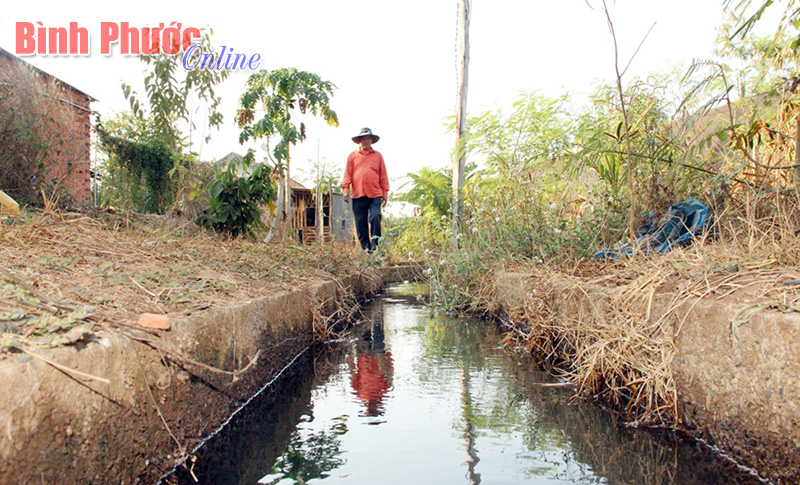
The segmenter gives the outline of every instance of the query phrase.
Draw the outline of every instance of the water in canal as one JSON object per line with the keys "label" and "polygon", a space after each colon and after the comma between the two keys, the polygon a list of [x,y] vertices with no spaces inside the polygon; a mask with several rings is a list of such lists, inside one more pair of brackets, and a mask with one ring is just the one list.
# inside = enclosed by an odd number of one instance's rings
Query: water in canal
{"label": "water in canal", "polygon": [[748,484],[760,481],[698,444],[684,443],[670,435],[625,428],[613,415],[592,404],[572,400],[573,390],[559,386],[528,358],[501,350],[499,333],[492,322],[434,315],[418,301],[417,286],[398,284],[366,307],[367,322],[347,339],[305,352],[198,452],[191,474],[183,469],[169,477],[166,483],[241,484],[283,485],[312,483],[351,484],[495,484],[518,483],[549,484]]}

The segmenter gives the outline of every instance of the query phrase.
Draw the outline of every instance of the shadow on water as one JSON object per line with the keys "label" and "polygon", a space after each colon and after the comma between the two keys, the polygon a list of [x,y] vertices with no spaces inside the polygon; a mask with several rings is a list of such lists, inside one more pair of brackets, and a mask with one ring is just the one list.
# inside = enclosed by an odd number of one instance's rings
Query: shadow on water
{"label": "shadow on water", "polygon": [[163,482],[170,484],[198,483],[192,474],[203,484],[232,484],[255,483],[264,475],[263,470],[269,469],[284,452],[298,422],[309,409],[312,389],[315,384],[314,358],[312,353],[306,352],[277,380],[252,401],[249,406],[235,416],[228,426],[207,442],[198,452],[196,461],[190,470],[181,468]]}
{"label": "shadow on water", "polygon": [[[352,332],[352,340],[331,344],[303,354],[285,374],[200,450],[192,471],[200,484],[291,484],[323,481],[334,483],[597,483],[620,484],[753,484],[761,482],[702,447],[682,441],[670,433],[656,433],[623,427],[614,415],[594,405],[572,399],[573,390],[552,386],[554,380],[526,357],[507,353],[498,348],[500,336],[494,325],[486,321],[432,315],[419,302],[425,289],[407,285],[392,288],[364,309],[369,321]],[[188,470],[180,470],[165,481],[171,484],[197,483]]]}
{"label": "shadow on water", "polygon": [[530,364],[519,358],[511,358],[515,363],[510,366],[521,394],[519,398],[529,403],[537,412],[537,420],[533,435],[548,430],[558,430],[567,442],[573,458],[589,466],[593,473],[605,479],[607,483],[652,485],[669,484],[681,485],[710,484],[758,484],[764,482],[731,462],[723,459],[704,445],[681,437],[670,431],[644,430],[627,427],[616,415],[590,403],[574,401],[569,389],[543,388],[540,383],[548,378],[526,369]]}

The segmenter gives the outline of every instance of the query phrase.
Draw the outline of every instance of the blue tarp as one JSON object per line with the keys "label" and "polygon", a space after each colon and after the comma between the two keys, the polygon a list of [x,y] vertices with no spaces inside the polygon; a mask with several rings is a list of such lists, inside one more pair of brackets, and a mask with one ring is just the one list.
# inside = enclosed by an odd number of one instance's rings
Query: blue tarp
{"label": "blue tarp", "polygon": [[[665,253],[674,247],[690,245],[694,240],[710,227],[710,211],[705,205],[693,198],[689,198],[670,207],[668,220],[659,226],[652,224],[644,226],[637,231],[636,246],[645,253]],[[633,253],[633,247],[630,243],[617,248],[604,249],[594,254],[594,259],[618,259],[622,257],[630,257]]]}

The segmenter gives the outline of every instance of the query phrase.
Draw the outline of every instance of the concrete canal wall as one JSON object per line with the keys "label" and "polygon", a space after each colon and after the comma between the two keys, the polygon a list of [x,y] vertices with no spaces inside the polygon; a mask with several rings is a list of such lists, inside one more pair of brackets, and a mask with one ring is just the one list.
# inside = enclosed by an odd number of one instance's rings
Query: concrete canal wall
{"label": "concrete canal wall", "polygon": [[[800,313],[779,311],[770,307],[705,298],[691,297],[678,301],[675,294],[653,291],[647,304],[646,324],[661,321],[672,334],[670,345],[674,347],[674,353],[668,349],[664,353],[677,391],[678,428],[719,448],[741,464],[751,467],[777,483],[800,483],[800,340]],[[493,289],[498,309],[510,315],[523,315],[532,304],[546,307],[554,318],[572,316],[589,308],[596,312],[607,311],[614,303],[611,298],[612,288],[586,284],[568,277],[535,276],[527,273],[503,273],[496,276]]]}
{"label": "concrete canal wall", "polygon": [[[325,320],[353,300],[347,297],[364,297],[378,293],[387,282],[410,278],[408,269],[371,269],[340,280],[323,281],[287,292],[267,296],[233,308],[215,308],[187,317],[173,316],[171,331],[146,333],[125,327],[102,331],[99,339],[84,346],[54,349],[36,357],[21,354],[0,362],[0,380],[4,392],[0,396],[0,484],[110,483],[121,484],[152,483],[186,456],[193,448],[312,343],[314,321]],[[59,371],[43,359],[65,366]]]}

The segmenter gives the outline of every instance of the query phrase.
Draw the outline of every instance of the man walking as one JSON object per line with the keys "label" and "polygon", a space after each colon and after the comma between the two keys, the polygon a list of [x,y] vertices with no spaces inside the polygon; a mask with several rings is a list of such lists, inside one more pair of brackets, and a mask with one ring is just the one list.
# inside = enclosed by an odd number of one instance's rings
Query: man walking
{"label": "man walking", "polygon": [[378,142],[380,137],[373,134],[371,130],[365,127],[361,129],[360,133],[352,138],[353,142],[359,145],[358,149],[352,152],[348,157],[342,184],[345,203],[352,201],[352,206],[356,227],[357,235],[362,248],[370,253],[374,251],[381,236],[381,207],[386,204],[389,187],[388,178],[384,160],[380,153],[372,149],[372,145]]}

